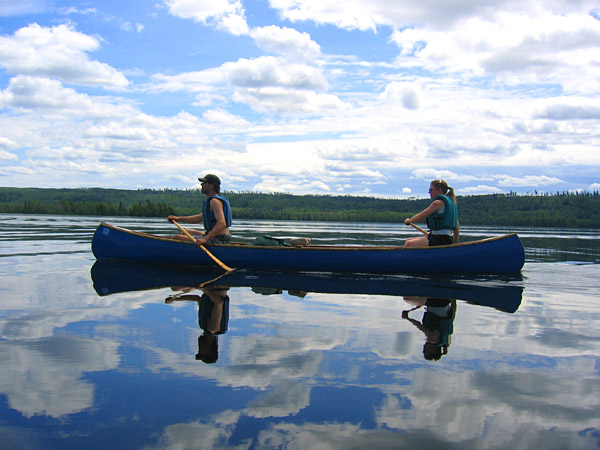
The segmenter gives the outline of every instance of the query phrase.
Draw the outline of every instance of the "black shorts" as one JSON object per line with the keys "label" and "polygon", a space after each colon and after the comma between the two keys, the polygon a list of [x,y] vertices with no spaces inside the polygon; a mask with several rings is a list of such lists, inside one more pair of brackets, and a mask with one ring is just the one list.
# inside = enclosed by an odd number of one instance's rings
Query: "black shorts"
{"label": "black shorts", "polygon": [[436,246],[449,245],[453,244],[453,236],[447,235],[436,235],[429,233],[428,238],[429,246]]}
{"label": "black shorts", "polygon": [[[225,235],[218,235],[214,237],[209,239],[206,244],[225,244],[229,243],[231,239],[231,235],[227,234]],[[200,237],[196,238],[199,239]]]}

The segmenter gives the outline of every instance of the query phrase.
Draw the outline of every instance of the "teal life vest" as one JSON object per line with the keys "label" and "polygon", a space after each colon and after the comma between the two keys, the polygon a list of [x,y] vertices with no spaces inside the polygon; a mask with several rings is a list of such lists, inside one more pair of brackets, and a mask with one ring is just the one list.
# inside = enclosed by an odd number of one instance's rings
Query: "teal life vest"
{"label": "teal life vest", "polygon": [[445,195],[438,195],[432,200],[434,201],[440,199],[445,203],[445,209],[443,214],[436,212],[427,218],[427,224],[430,230],[442,230],[446,229],[455,230],[458,224],[458,213],[457,208],[452,199]]}
{"label": "teal life vest", "polygon": [[202,212],[205,231],[209,231],[213,229],[217,222],[216,218],[214,214],[210,209],[210,201],[215,198],[219,199],[223,204],[223,210],[227,228],[230,227],[232,223],[232,217],[231,208],[228,200],[224,197],[220,195],[216,195],[207,198],[203,204],[202,208]]}

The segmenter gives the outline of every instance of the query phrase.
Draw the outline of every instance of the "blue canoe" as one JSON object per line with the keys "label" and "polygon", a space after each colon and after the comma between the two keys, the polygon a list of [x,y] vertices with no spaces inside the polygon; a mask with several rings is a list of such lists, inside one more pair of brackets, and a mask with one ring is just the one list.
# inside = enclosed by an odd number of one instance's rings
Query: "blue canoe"
{"label": "blue canoe", "polygon": [[[306,247],[275,247],[233,243],[207,247],[213,255],[229,267],[240,269],[288,271],[297,272],[335,272],[389,274],[422,273],[518,273],[524,265],[524,249],[516,233],[504,236],[446,246],[433,247],[405,248],[401,246],[359,246],[313,245]],[[189,242],[129,230],[101,222],[92,239],[92,250],[97,260],[116,260],[186,266],[214,267],[215,263],[205,252]]]}

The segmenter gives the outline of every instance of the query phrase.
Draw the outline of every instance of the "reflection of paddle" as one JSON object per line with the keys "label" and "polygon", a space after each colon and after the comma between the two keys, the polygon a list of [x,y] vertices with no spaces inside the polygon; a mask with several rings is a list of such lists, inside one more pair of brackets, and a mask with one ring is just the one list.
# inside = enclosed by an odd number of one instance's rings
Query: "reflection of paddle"
{"label": "reflection of paddle", "polygon": [[[228,274],[230,272],[225,272],[214,278],[206,281],[202,283],[197,286],[193,286],[181,288],[182,292],[173,295],[166,298],[164,303],[170,303],[181,298],[189,293],[195,289],[203,289],[206,285],[211,284],[215,282]],[[174,290],[173,286],[171,289]],[[188,299],[183,299],[186,300]]]}
{"label": "reflection of paddle", "polygon": [[413,226],[413,227],[421,232],[426,235],[430,234],[429,233],[423,229],[416,225],[412,223],[409,223],[409,225]]}
{"label": "reflection of paddle", "polygon": [[229,272],[230,272],[236,269],[231,268],[226,265],[216,257],[208,250],[202,245],[200,244],[196,244],[196,239],[186,230],[182,227],[174,220],[172,220],[172,223],[174,223],[194,244],[198,246],[205,252],[220,266],[224,269]]}

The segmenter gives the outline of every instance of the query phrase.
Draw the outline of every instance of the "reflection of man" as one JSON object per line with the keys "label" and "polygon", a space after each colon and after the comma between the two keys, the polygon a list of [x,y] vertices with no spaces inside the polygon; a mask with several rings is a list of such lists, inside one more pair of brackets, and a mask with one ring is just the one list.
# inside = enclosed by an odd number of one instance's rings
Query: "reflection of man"
{"label": "reflection of man", "polygon": [[[447,354],[448,348],[450,344],[450,338],[453,332],[453,323],[456,312],[456,300],[436,298],[410,298],[405,297],[406,301],[418,304],[413,309],[402,311],[402,318],[407,319],[426,335],[426,341],[423,348],[424,358],[428,360],[439,360],[441,356]],[[423,316],[422,322],[409,318],[408,313],[422,307],[424,305],[426,310]]]}
{"label": "reflection of man", "polygon": [[196,359],[208,364],[216,362],[218,358],[218,335],[227,332],[229,313],[229,298],[227,294],[229,288],[221,287],[214,287],[212,288],[202,288],[203,294],[200,299],[198,315],[199,319],[199,326],[203,330],[203,334],[198,338],[198,352],[196,355]]}
{"label": "reflection of man", "polygon": [[229,311],[229,300],[228,293],[229,287],[223,286],[212,286],[199,288],[203,292],[202,296],[191,294],[176,295],[166,299],[165,303],[171,303],[176,300],[185,300],[196,301],[198,304],[198,318],[199,326],[203,331],[202,335],[198,337],[198,352],[196,355],[196,360],[200,360],[208,364],[215,363],[218,359],[218,335],[223,334],[227,331],[228,327]]}

